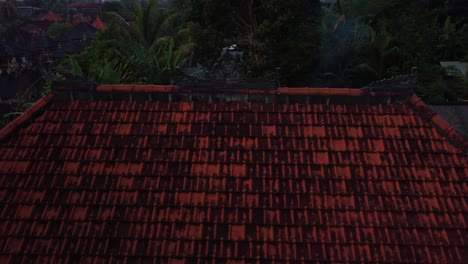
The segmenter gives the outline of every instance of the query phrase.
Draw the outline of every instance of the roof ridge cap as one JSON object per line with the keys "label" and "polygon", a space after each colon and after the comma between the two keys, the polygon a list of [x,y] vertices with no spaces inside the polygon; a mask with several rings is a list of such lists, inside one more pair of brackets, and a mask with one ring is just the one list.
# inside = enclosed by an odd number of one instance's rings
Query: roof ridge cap
{"label": "roof ridge cap", "polygon": [[166,93],[175,92],[180,90],[180,87],[176,85],[145,85],[123,84],[112,84],[108,85],[106,84],[102,84],[97,86],[93,89],[97,92],[114,92],[112,91],[121,92],[162,92]]}
{"label": "roof ridge cap", "polygon": [[[259,93],[293,95],[310,95],[333,96],[397,96],[403,94],[396,92],[372,92],[364,91],[359,88],[350,88],[308,87],[294,87],[282,86],[275,89],[264,90],[258,89],[251,89],[247,88],[243,89],[237,89],[218,90],[218,92],[234,91],[243,94],[255,94]],[[179,92],[205,92],[207,91],[182,87],[176,84],[100,84],[96,85],[92,84],[76,85],[69,83],[61,83],[52,89],[54,90],[59,91],[91,91],[100,92],[160,92],[164,93]],[[217,90],[214,88],[213,92]]]}
{"label": "roof ridge cap", "polygon": [[52,93],[48,95],[41,98],[29,108],[24,111],[21,115],[8,124],[1,130],[0,131],[0,142],[12,133],[19,127],[23,124],[27,122],[31,117],[45,107],[48,103],[52,101],[55,96]]}
{"label": "roof ridge cap", "polygon": [[358,88],[340,88],[318,87],[278,87],[277,90],[278,93],[289,95],[332,95],[357,96],[365,94]]}
{"label": "roof ridge cap", "polygon": [[167,93],[179,91],[180,87],[176,85],[149,85],[121,84],[100,84],[96,85],[95,83],[82,81],[83,82],[74,83],[74,81],[68,82],[57,82],[53,88],[54,91],[59,91],[84,92],[162,92]]}
{"label": "roof ridge cap", "polygon": [[436,129],[440,130],[445,137],[457,148],[460,149],[468,154],[468,141],[448,122],[441,116],[434,111],[417,95],[413,94],[410,99],[409,102],[420,116],[427,119],[436,127]]}

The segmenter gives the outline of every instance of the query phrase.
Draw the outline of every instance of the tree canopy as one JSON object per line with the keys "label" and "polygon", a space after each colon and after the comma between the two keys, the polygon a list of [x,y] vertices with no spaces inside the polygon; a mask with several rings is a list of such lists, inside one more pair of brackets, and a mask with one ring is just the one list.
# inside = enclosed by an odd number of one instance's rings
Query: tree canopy
{"label": "tree canopy", "polygon": [[[205,69],[211,68],[217,61],[223,48],[235,44],[245,51],[243,61],[250,76],[255,77],[268,75],[280,68],[282,85],[294,86],[361,87],[380,79],[409,73],[413,67],[418,67],[422,74],[415,91],[427,99],[437,102],[467,98],[466,78],[450,78],[438,63],[445,60],[468,61],[468,20],[462,11],[467,9],[463,1],[453,0],[410,1],[396,0],[337,0],[331,5],[322,5],[319,0],[299,0],[291,1],[269,0],[174,0],[162,1],[151,0],[147,1],[128,1],[124,4],[106,4],[103,11],[109,25],[84,53],[65,61],[75,72],[102,82],[163,83],[173,83],[175,68],[200,65]],[[2,3],[2,14],[13,14],[6,4]]]}
{"label": "tree canopy", "polygon": [[13,2],[14,1],[7,0],[1,3],[0,4],[0,22],[4,23],[8,23],[15,19],[17,14],[16,11],[16,7]]}
{"label": "tree canopy", "polygon": [[114,13],[109,14],[111,23],[109,28],[97,34],[97,37],[86,51],[78,56],[70,58],[67,62],[75,75],[84,75],[89,78],[104,83],[145,83],[168,84],[174,82],[174,75],[176,68],[183,66],[185,61],[182,47],[187,43],[176,43],[176,39],[183,30],[174,26],[171,22],[173,15],[166,9],[159,6],[157,0],[151,0],[141,6],[135,2],[126,12],[132,18],[131,22],[126,21],[120,14]]}

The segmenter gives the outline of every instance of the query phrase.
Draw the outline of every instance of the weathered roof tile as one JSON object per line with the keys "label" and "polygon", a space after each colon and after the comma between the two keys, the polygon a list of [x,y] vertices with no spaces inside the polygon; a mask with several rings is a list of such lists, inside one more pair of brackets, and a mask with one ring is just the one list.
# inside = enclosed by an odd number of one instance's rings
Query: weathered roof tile
{"label": "weathered roof tile", "polygon": [[[49,95],[0,133],[0,262],[25,262],[110,261],[174,263],[231,263],[388,262],[417,262],[462,263],[467,253],[465,244],[468,239],[467,160],[462,147],[453,142],[464,142],[454,129],[426,111],[424,103],[414,96],[407,104],[385,104],[369,105],[358,103],[289,104],[222,102],[113,101],[108,100],[64,102]],[[109,86],[96,87],[96,93],[176,93],[180,88],[173,86]],[[360,93],[354,90],[280,88],[279,93],[291,95],[360,97]]]}

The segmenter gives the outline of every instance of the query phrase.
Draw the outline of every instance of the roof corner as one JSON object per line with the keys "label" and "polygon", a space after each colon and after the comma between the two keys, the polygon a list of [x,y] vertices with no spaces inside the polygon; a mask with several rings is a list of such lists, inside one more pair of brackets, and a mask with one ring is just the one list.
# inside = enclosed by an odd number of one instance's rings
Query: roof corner
{"label": "roof corner", "polygon": [[19,127],[28,121],[33,116],[46,106],[47,104],[53,100],[54,96],[53,94],[50,94],[46,96],[41,98],[32,106],[28,109],[24,111],[21,115],[8,124],[1,130],[0,131],[0,141],[4,140],[6,138],[12,133]]}
{"label": "roof corner", "polygon": [[414,94],[410,98],[409,102],[414,108],[418,114],[427,120],[435,126],[442,134],[446,136],[451,143],[456,147],[460,149],[468,155],[468,141],[450,124],[443,118],[438,114],[431,109],[421,98]]}

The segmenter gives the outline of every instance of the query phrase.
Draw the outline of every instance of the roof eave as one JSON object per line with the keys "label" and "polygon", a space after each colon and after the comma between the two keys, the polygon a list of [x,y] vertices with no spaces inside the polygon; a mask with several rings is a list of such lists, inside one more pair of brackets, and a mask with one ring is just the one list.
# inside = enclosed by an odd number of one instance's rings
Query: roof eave
{"label": "roof eave", "polygon": [[32,106],[26,110],[18,117],[8,124],[1,130],[0,131],[0,141],[1,141],[6,138],[19,128],[22,125],[28,122],[33,116],[39,112],[47,105],[53,100],[54,96],[53,94],[50,94],[40,99]]}

